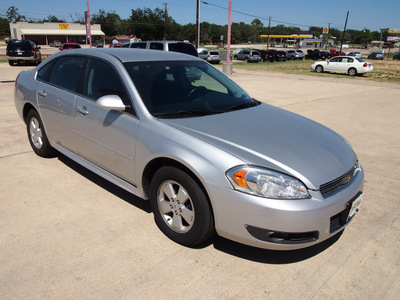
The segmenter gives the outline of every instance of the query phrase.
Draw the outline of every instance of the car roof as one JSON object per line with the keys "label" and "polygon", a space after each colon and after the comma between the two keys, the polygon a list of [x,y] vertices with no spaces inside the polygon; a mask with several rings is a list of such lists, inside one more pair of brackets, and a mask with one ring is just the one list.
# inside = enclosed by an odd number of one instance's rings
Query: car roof
{"label": "car roof", "polygon": [[66,55],[80,55],[91,56],[100,58],[107,59],[107,57],[114,57],[123,62],[153,61],[185,60],[199,60],[197,57],[181,53],[169,51],[153,50],[142,49],[122,48],[82,48],[78,49],[74,49],[73,51],[61,51],[51,56],[56,57]]}

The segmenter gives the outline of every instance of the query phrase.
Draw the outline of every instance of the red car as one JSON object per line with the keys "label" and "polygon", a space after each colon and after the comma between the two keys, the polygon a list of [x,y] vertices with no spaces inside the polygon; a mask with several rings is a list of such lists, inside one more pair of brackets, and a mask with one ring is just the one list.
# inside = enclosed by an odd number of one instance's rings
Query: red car
{"label": "red car", "polygon": [[122,44],[120,43],[116,43],[114,44],[110,44],[109,47],[112,48],[121,48],[122,46]]}
{"label": "red car", "polygon": [[330,51],[331,57],[340,56],[346,56],[346,54],[344,52],[338,51],[331,49]]}
{"label": "red car", "polygon": [[78,43],[74,42],[67,42],[63,44],[61,48],[60,46],[60,51],[62,51],[70,49],[74,49],[81,48],[81,47]]}

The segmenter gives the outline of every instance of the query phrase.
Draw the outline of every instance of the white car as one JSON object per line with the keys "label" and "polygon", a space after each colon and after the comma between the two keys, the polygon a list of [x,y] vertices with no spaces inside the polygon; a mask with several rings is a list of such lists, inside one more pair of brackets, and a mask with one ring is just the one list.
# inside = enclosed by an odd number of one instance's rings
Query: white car
{"label": "white car", "polygon": [[318,73],[327,72],[342,73],[346,73],[351,76],[367,73],[373,71],[373,66],[371,62],[366,62],[362,59],[357,57],[345,56],[338,56],[326,61],[319,61],[315,62],[311,65],[311,69]]}

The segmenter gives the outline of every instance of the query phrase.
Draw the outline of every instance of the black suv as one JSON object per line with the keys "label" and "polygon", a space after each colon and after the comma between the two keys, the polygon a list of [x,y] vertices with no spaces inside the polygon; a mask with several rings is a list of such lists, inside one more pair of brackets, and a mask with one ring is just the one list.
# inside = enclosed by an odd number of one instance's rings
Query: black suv
{"label": "black suv", "polygon": [[41,58],[40,47],[37,46],[36,43],[30,40],[11,40],[7,45],[6,53],[10,66],[21,63],[33,63],[37,65],[41,63]]}

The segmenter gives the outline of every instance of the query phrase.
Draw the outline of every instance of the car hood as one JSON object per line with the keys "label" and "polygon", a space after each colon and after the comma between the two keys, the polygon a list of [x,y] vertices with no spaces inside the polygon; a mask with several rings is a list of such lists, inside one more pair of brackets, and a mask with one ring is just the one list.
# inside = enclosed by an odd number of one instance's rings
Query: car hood
{"label": "car hood", "polygon": [[160,121],[226,151],[242,160],[245,164],[262,166],[290,174],[300,179],[311,189],[318,189],[321,184],[331,181],[349,171],[356,161],[356,156],[348,142],[335,132],[311,120],[276,107],[264,104],[255,107],[226,113],[201,117],[174,119],[160,119]]}

